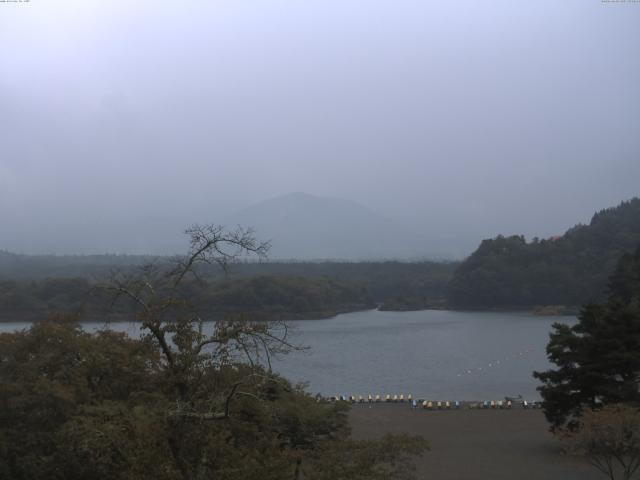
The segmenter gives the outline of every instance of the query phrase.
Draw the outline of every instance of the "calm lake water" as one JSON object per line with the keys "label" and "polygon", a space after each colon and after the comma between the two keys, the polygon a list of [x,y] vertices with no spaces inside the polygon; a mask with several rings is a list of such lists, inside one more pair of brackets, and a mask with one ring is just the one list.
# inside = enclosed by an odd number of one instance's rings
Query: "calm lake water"
{"label": "calm lake water", "polygon": [[[293,321],[295,342],[310,347],[307,351],[294,353],[274,361],[274,368],[294,382],[309,382],[309,391],[323,395],[412,394],[414,398],[465,400],[499,399],[505,396],[522,394],[526,398],[537,399],[536,383],[531,371],[549,368],[545,350],[552,322],[575,323],[573,317],[539,317],[524,313],[459,312],[451,311],[383,312],[373,310],[340,315],[332,319]],[[114,323],[109,327],[133,335],[139,334],[138,324]],[[27,323],[0,323],[0,331],[10,331],[28,327]],[[85,329],[90,330],[105,327],[102,323],[85,323]]]}

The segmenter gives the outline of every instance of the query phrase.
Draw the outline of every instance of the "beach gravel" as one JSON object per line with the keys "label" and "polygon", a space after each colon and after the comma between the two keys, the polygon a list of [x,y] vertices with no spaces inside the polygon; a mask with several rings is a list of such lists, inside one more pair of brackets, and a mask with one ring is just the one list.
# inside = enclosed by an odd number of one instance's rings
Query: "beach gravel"
{"label": "beach gravel", "polygon": [[432,450],[416,461],[418,478],[441,480],[602,480],[606,478],[582,458],[564,454],[560,443],[548,432],[548,425],[541,411],[518,408],[507,410],[477,410],[467,409],[444,411],[413,410],[406,404],[357,404],[351,409],[350,420],[355,438],[375,438],[387,433],[406,433],[414,435],[421,435],[429,441]]}

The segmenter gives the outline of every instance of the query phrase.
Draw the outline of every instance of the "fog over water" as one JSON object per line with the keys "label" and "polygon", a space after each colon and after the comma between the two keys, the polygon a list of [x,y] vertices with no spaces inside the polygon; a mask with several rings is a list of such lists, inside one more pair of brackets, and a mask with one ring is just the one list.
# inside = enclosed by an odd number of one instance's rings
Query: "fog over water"
{"label": "fog over water", "polygon": [[221,222],[254,203],[294,191],[355,201],[425,238],[423,256],[433,256],[436,246],[447,245],[452,258],[469,253],[482,238],[505,232],[544,237],[561,233],[573,224],[588,221],[593,212],[640,193],[640,4],[592,0],[487,1],[363,0],[152,1],[35,1],[0,5],[0,249],[29,253],[176,253],[186,248],[180,231],[192,222]]}

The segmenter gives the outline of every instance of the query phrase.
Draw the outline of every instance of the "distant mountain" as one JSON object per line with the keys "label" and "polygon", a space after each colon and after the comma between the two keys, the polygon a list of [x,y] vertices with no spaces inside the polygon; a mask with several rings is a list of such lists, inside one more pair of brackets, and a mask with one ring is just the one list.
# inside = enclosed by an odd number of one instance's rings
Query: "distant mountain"
{"label": "distant mountain", "polygon": [[613,271],[619,258],[625,253],[633,253],[640,244],[640,198],[634,198],[615,207],[602,210],[594,215],[589,225],[578,225],[570,229],[562,236],[528,242],[521,236],[499,237],[481,242],[477,250],[458,266],[448,288],[449,304],[455,307],[480,308],[490,308],[529,307],[537,305],[581,305],[588,302],[601,300],[604,295],[608,277]]}
{"label": "distant mountain", "polygon": [[387,258],[410,259],[426,258],[429,253],[425,239],[392,221],[353,201],[312,195],[304,193],[292,193],[263,201],[247,208],[228,218],[226,224],[230,226],[235,225],[250,226],[254,228],[259,239],[271,239],[272,243],[270,257],[276,259],[334,259],[361,260]]}

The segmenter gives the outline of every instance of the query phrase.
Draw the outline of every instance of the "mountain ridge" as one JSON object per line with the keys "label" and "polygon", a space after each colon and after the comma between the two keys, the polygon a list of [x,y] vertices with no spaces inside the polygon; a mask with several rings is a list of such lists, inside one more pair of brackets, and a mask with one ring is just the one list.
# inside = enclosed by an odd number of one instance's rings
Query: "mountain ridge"
{"label": "mountain ridge", "polygon": [[236,224],[254,227],[257,238],[270,239],[273,245],[269,256],[276,259],[335,260],[408,259],[422,259],[427,257],[428,252],[427,241],[418,234],[388,218],[354,201],[339,198],[319,196],[301,192],[293,192],[259,202],[243,209],[227,219],[227,224]]}

